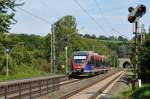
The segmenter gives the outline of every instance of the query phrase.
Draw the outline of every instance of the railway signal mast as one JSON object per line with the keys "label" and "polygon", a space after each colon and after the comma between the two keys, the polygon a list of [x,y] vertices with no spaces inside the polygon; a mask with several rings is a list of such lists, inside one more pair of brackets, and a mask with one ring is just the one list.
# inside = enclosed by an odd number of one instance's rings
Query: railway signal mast
{"label": "railway signal mast", "polygon": [[68,45],[68,38],[66,37],[64,38],[65,48],[65,54],[66,62],[65,66],[66,64],[65,69],[66,73],[68,73],[67,65],[68,59],[68,51],[67,53]]}
{"label": "railway signal mast", "polygon": [[6,75],[9,76],[9,61],[8,63],[9,58],[8,60],[9,54],[10,54],[12,50],[10,48],[6,48]]}
{"label": "railway signal mast", "polygon": [[128,16],[128,20],[130,23],[134,23],[134,29],[133,34],[135,34],[135,51],[134,49],[135,53],[135,63],[134,67],[136,75],[135,73],[135,80],[133,82],[133,90],[135,87],[135,85],[138,80],[139,76],[138,74],[140,71],[140,66],[138,64],[138,24],[139,20],[146,12],[146,7],[143,5],[139,5],[135,8],[131,7],[128,8],[129,13]]}
{"label": "railway signal mast", "polygon": [[54,75],[57,71],[56,57],[56,51],[55,42],[56,44],[55,37],[55,33],[54,29],[55,25],[53,24],[52,23],[51,30],[51,73],[53,74],[54,72]]}

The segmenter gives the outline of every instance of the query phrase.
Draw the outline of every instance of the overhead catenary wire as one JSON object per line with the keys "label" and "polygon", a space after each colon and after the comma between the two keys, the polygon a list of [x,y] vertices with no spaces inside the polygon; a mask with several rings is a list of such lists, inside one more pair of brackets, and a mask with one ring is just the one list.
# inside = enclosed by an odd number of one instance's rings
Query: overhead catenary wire
{"label": "overhead catenary wire", "polygon": [[105,20],[105,21],[108,25],[109,28],[113,31],[119,34],[119,35],[128,39],[128,37],[121,33],[116,29],[108,24],[110,24],[110,23],[109,19],[105,17],[99,5],[97,4],[99,4],[97,0],[94,0],[96,5],[97,5],[99,11],[101,15]]}
{"label": "overhead catenary wire", "polygon": [[23,8],[19,7],[17,7],[17,8],[31,16],[32,16],[37,19],[46,23],[46,24],[50,24],[50,21],[47,20],[40,16],[38,16],[27,10]]}
{"label": "overhead catenary wire", "polygon": [[[99,26],[100,24],[96,21],[94,17],[89,14],[87,10],[83,8],[81,4],[79,3],[78,7],[80,4],[80,8],[81,6],[84,10],[86,14],[88,14],[89,17],[93,19],[91,20],[97,23],[95,24]],[[68,38],[75,34],[76,33],[72,33],[67,35],[64,37]],[[64,38],[60,38],[62,39],[56,40],[58,41],[54,43],[58,43],[60,41],[64,40]],[[47,6],[47,3],[40,3],[44,6]],[[105,31],[103,27],[102,26],[101,29],[103,28],[104,33]],[[77,0],[77,2],[78,2],[78,1]]]}
{"label": "overhead catenary wire", "polygon": [[[17,8],[26,13],[30,15],[31,16],[32,16],[41,21],[42,21],[47,24],[50,24],[50,21],[47,20],[40,16],[38,16],[27,10],[23,8],[19,7],[17,7]],[[90,17],[99,28],[105,32],[105,29],[96,21],[94,17],[89,14],[87,10],[82,7],[80,3],[76,0],[74,0],[83,11]],[[73,35],[75,33],[68,35],[65,37],[69,37]],[[63,40],[63,39],[64,38],[60,39]]]}
{"label": "overhead catenary wire", "polygon": [[82,5],[77,1],[79,0],[72,0],[81,8],[79,9],[83,9],[81,10],[86,14],[87,14],[88,17],[97,25],[99,29],[103,31],[105,33],[107,33],[105,29],[104,30],[103,26],[98,23],[94,17],[90,14],[89,13],[83,6],[82,8]]}
{"label": "overhead catenary wire", "polygon": [[[83,7],[82,6],[78,1],[79,0],[74,0],[72,1],[76,1],[75,2],[84,12],[85,13],[89,16],[92,21],[99,27],[99,30],[100,28],[103,32],[108,34],[104,28],[103,29],[102,25],[100,25],[92,15],[90,15],[88,11]],[[109,26],[112,30],[121,35],[123,34],[120,33],[115,29]],[[122,37],[129,38],[125,36],[124,36]],[[97,5],[97,2],[96,3]],[[106,20],[107,22],[107,19]]]}
{"label": "overhead catenary wire", "polygon": [[[74,0],[83,11],[92,19],[92,22],[93,20],[95,24],[102,30],[106,33],[104,28],[96,21],[94,17],[89,14],[87,10],[82,7],[80,3],[76,0]],[[42,17],[40,16],[38,16],[27,10],[20,7],[17,7],[17,8],[30,15],[41,21],[45,22],[46,24],[50,24],[50,22]],[[67,35],[67,37],[70,37],[70,35]],[[71,33],[71,35],[72,35],[72,34]]]}
{"label": "overhead catenary wire", "polygon": [[[46,11],[48,7],[50,7],[47,2],[44,2],[47,0],[43,1],[45,0],[39,0],[41,5],[45,8]],[[60,13],[56,12],[58,11],[52,8],[54,7],[49,8],[52,10],[53,10],[53,15],[56,15]],[[49,13],[50,14],[48,10],[47,13]]]}
{"label": "overhead catenary wire", "polygon": [[126,38],[128,38],[128,37],[124,35],[119,32],[118,31],[118,30],[114,28],[109,25],[110,23],[109,19],[105,17],[99,5],[98,4],[97,0],[94,0],[95,4],[96,4],[98,9],[100,13],[99,14],[103,17],[105,21],[108,25],[109,28],[113,31]]}
{"label": "overhead catenary wire", "polygon": [[[74,32],[65,36],[66,38],[70,38],[72,36],[76,34],[76,32]],[[39,0],[42,2],[40,4],[45,7],[46,6],[48,6],[48,3],[43,2],[45,1]],[[54,43],[58,43],[60,41],[64,40],[64,38],[60,38],[62,39],[56,40],[58,41]],[[86,27],[79,29],[80,30],[84,29]],[[56,10],[55,13],[56,15]]]}
{"label": "overhead catenary wire", "polygon": [[[50,25],[50,22],[42,17],[36,15],[31,12],[20,7],[17,7],[17,8],[26,13],[30,15],[31,16],[32,16],[37,19],[44,22],[45,23]],[[54,60],[55,59],[55,55],[53,55],[52,49],[51,50],[51,73],[53,73],[53,62],[54,64],[52,57],[54,56]],[[52,33],[51,36],[51,49],[54,45],[52,45]],[[55,70],[57,69],[55,68],[54,68]],[[51,30],[51,32],[52,32],[52,31]],[[54,73],[55,73],[55,72],[54,71]]]}
{"label": "overhead catenary wire", "polygon": [[[49,24],[51,23],[47,20],[41,17],[36,15],[29,11],[20,7],[17,7],[17,8],[31,16],[32,16],[41,21],[42,21],[47,24]],[[75,34],[73,33],[72,34],[65,36],[67,37],[69,37]],[[64,40],[64,38],[63,38],[58,41],[60,41]],[[55,43],[56,43],[56,42],[55,41]]]}
{"label": "overhead catenary wire", "polygon": [[[96,1],[98,0],[94,0],[95,4],[96,4],[98,9],[100,13],[99,14],[103,17],[105,21],[108,25],[109,28],[113,31],[117,33],[121,36],[126,38],[127,40],[128,38],[128,37],[124,35],[119,32],[118,31],[118,30],[114,28],[109,25],[110,23],[109,19],[105,17],[100,7],[98,2]],[[123,45],[123,52],[125,52],[125,45]]]}
{"label": "overhead catenary wire", "polygon": [[[97,0],[94,0],[95,4],[96,4],[99,11],[99,13],[101,16],[102,17],[103,17],[106,23],[109,23],[107,19],[106,18],[103,13],[100,7],[100,4],[99,6]],[[112,28],[113,27],[109,26],[109,24],[108,25],[108,27]]]}

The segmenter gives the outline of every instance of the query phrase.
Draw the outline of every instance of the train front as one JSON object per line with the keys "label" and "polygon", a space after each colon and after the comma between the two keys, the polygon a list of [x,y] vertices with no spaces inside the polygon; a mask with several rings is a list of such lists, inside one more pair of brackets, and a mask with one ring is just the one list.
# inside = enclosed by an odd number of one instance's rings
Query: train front
{"label": "train front", "polygon": [[72,74],[75,75],[80,75],[84,74],[84,69],[88,61],[88,56],[89,56],[88,52],[84,51],[77,51],[79,52],[74,52],[72,59]]}

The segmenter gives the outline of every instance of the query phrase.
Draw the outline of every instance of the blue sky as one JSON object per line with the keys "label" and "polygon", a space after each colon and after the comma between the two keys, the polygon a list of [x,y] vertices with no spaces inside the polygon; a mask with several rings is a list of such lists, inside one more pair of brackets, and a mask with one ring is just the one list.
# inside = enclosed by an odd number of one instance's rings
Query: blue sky
{"label": "blue sky", "polygon": [[32,34],[43,35],[47,35],[48,32],[50,32],[51,24],[55,22],[60,18],[66,15],[73,15],[76,19],[77,23],[77,27],[79,30],[81,34],[90,34],[110,36],[112,35],[117,36],[121,35],[125,37],[131,38],[133,37],[132,32],[132,24],[130,24],[127,20],[128,11],[128,7],[132,6],[135,7],[139,4],[145,4],[147,8],[147,12],[143,17],[140,22],[140,24],[145,24],[145,29],[147,29],[150,25],[150,11],[149,6],[150,8],[150,0],[78,0],[78,1],[87,12],[93,17],[99,25],[98,27],[89,17],[74,1],[75,0],[24,0],[25,4],[20,8],[22,8],[28,11],[37,16],[41,17],[49,22],[50,23],[47,23],[34,17],[29,14],[28,14],[17,8],[16,10],[17,10],[15,18],[18,22],[18,23],[10,27],[13,28],[9,31],[12,33],[23,33]]}

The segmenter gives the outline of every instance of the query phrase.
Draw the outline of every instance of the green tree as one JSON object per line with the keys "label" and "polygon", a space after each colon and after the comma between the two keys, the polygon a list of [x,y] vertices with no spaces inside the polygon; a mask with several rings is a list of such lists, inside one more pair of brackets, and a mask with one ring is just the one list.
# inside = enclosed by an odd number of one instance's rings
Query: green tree
{"label": "green tree", "polygon": [[141,73],[141,79],[147,82],[149,82],[150,80],[150,75],[149,77],[150,73],[150,60],[149,62],[150,56],[150,34],[146,34],[148,35],[145,37],[147,37],[146,40],[142,46],[140,50],[140,59]]}
{"label": "green tree", "polygon": [[85,34],[84,37],[86,38],[90,38],[92,37],[88,34]]}
{"label": "green tree", "polygon": [[130,50],[131,52],[131,48],[127,45],[120,45],[122,46],[118,46],[117,51],[119,57],[121,58],[125,58],[126,56],[126,58],[130,56],[128,55],[131,54]]}
{"label": "green tree", "polygon": [[[68,37],[67,38],[69,42],[68,46],[70,46],[71,43],[74,37],[77,33],[76,25],[76,21],[74,17],[69,15],[65,16],[60,19],[55,23],[54,22],[54,26],[53,29],[54,27],[54,32],[56,39],[56,44],[55,42],[56,48],[56,56],[57,60],[61,61],[59,63],[61,64],[62,63],[64,59],[62,59],[62,55],[64,55],[64,51],[65,45],[64,38]],[[71,36],[68,36],[69,35]]]}
{"label": "green tree", "polygon": [[97,39],[96,38],[95,34],[92,34],[91,38],[93,39]]}
{"label": "green tree", "polygon": [[118,39],[120,41],[129,41],[127,39],[121,36],[119,36]]}
{"label": "green tree", "polygon": [[99,35],[98,39],[101,40],[108,40],[108,37],[101,35]]}
{"label": "green tree", "polygon": [[3,33],[8,32],[9,28],[10,30],[10,25],[16,23],[16,20],[14,18],[16,9],[15,11],[15,7],[22,5],[23,4],[19,4],[15,1],[17,0],[0,0],[0,33]]}
{"label": "green tree", "polygon": [[117,40],[117,38],[113,36],[111,36],[107,39],[112,40]]}
{"label": "green tree", "polygon": [[110,66],[114,67],[118,67],[119,63],[118,60],[118,56],[116,52],[114,51],[112,51],[108,58],[109,58],[109,62]]}

